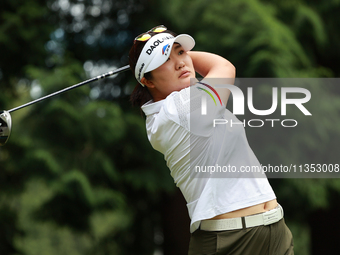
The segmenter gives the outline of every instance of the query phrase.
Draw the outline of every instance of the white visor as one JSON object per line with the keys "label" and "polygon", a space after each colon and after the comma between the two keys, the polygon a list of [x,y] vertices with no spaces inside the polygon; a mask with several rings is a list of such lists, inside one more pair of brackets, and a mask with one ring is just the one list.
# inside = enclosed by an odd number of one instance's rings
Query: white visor
{"label": "white visor", "polygon": [[145,85],[141,83],[141,80],[144,76],[144,74],[153,70],[157,68],[166,62],[170,55],[172,47],[175,42],[179,43],[185,51],[190,51],[194,47],[195,43],[194,39],[189,35],[185,34],[181,34],[176,37],[168,33],[160,33],[150,38],[144,46],[140,55],[137,62],[135,69],[135,76],[138,82],[143,86]]}

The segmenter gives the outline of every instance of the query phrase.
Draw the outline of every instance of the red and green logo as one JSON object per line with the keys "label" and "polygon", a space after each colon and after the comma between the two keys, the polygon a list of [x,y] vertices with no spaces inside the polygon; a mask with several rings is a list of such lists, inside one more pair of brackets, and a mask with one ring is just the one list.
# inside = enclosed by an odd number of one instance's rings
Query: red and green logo
{"label": "red and green logo", "polygon": [[[217,97],[221,105],[222,107],[223,105],[221,99],[216,90],[211,86],[207,84],[201,82],[197,82],[200,84],[205,86],[211,90]],[[213,100],[216,106],[217,104],[217,103],[213,95],[210,91],[206,89],[201,87],[196,87],[199,89],[204,91],[208,94],[210,95],[210,96]]]}

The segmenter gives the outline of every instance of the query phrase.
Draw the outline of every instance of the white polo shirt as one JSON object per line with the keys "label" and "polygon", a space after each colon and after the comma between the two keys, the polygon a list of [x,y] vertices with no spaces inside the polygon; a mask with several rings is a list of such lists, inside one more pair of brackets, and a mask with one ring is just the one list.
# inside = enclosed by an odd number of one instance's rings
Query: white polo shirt
{"label": "white polo shirt", "polygon": [[[205,91],[198,89],[198,84],[171,94],[165,99],[157,102],[150,101],[141,107],[146,115],[146,127],[149,140],[154,149],[162,153],[173,178],[186,200],[191,222],[190,231],[194,232],[199,226],[201,220],[213,218],[215,216],[275,199],[276,197],[266,177],[262,172],[250,173],[243,173],[242,169],[260,169],[261,165],[248,144],[244,128],[240,121],[224,106],[218,104]],[[202,116],[201,109],[202,96],[207,101],[207,114]],[[229,124],[221,125],[213,125],[214,119],[224,120]]]}

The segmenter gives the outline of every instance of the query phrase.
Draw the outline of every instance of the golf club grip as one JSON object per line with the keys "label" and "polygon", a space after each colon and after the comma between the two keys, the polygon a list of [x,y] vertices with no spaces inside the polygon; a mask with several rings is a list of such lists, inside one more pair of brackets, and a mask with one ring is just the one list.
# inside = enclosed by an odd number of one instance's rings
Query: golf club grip
{"label": "golf club grip", "polygon": [[120,68],[101,75],[95,77],[90,79],[71,86],[66,88],[50,94],[32,101],[30,102],[6,111],[10,113],[28,106],[33,104],[44,100],[60,94],[70,90],[84,85],[90,83],[94,81],[100,80],[108,77],[128,70],[130,67],[131,66],[127,65]]}

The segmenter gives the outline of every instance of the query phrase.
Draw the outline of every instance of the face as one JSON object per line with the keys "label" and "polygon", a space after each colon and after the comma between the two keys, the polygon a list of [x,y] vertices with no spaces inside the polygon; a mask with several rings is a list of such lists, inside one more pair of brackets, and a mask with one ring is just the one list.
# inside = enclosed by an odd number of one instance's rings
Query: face
{"label": "face", "polygon": [[171,93],[175,91],[179,91],[185,88],[190,86],[190,79],[195,77],[195,72],[192,60],[190,56],[184,51],[183,47],[179,43],[175,43],[172,48],[170,56],[166,62],[155,70],[151,71],[152,79],[147,81],[147,85],[151,91],[152,96],[153,94],[154,101],[158,101],[164,99]]}

